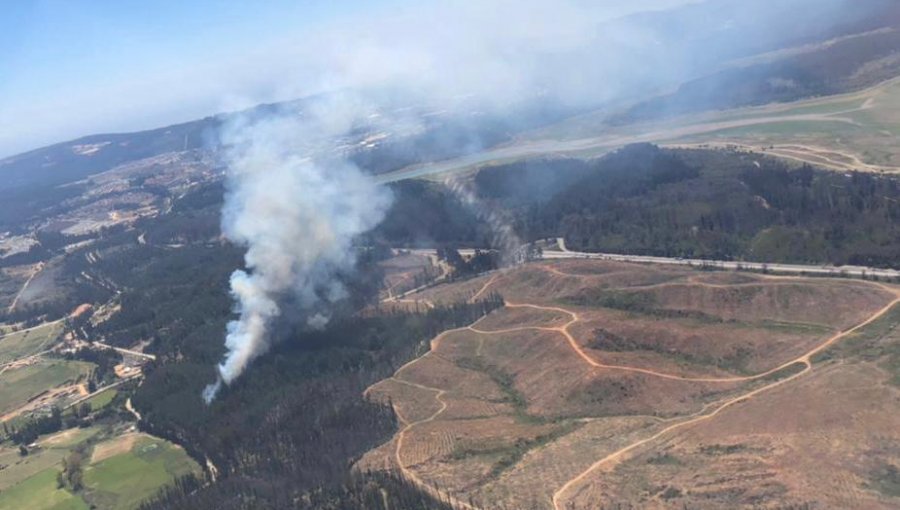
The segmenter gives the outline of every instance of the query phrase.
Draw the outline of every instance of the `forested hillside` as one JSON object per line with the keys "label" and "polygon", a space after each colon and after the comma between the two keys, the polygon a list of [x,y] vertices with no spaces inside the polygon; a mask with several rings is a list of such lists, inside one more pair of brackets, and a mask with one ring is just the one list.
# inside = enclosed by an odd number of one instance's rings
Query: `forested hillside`
{"label": "forested hillside", "polygon": [[[758,154],[713,150],[666,150],[650,145],[633,145],[595,160],[539,160],[485,168],[474,177],[474,186],[485,208],[510,219],[523,242],[563,236],[572,250],[649,255],[772,262],[852,264],[893,267],[900,265],[900,183],[896,177],[862,173],[844,174],[795,166]],[[484,248],[487,238],[474,217],[470,229],[459,220],[468,216],[456,213],[452,192],[437,184],[415,184],[395,187],[400,204],[426,193],[434,196],[416,203],[422,213],[391,215],[377,231],[390,241],[412,244],[423,238],[418,232],[432,232],[430,240]]]}
{"label": "forested hillside", "polygon": [[[157,355],[156,361],[145,367],[145,378],[131,400],[142,416],[140,428],[183,446],[202,465],[213,467],[218,483],[188,477],[145,508],[380,508],[371,502],[377,497],[383,508],[417,508],[441,510],[447,507],[392,475],[352,473],[352,463],[363,453],[386,440],[397,430],[397,420],[390,406],[372,403],[361,397],[364,389],[422,352],[424,342],[444,330],[469,324],[502,304],[500,296],[488,295],[476,302],[405,312],[374,307],[383,276],[377,263],[387,252],[375,248],[361,249],[358,272],[341,276],[350,293],[332,312],[332,320],[324,330],[311,330],[285,313],[274,336],[280,342],[254,364],[253,375],[228,386],[209,407],[200,399],[203,387],[216,379],[215,366],[223,354],[222,335],[233,313],[227,289],[228,274],[242,264],[240,248],[219,242],[217,219],[221,186],[200,187],[178,201],[169,213],[137,223],[137,231],[112,232],[91,246],[92,256],[74,255],[66,259],[65,270],[73,276],[89,271],[94,281],[115,287],[115,314],[95,326],[86,325],[93,336],[111,343],[131,347],[136,341],[149,340],[146,351]],[[108,290],[101,299],[113,296]]]}
{"label": "forested hillside", "polygon": [[[394,246],[490,247],[491,233],[485,212],[511,223],[522,241],[564,236],[571,249],[680,256],[785,261],[843,262],[896,266],[900,249],[900,184],[893,178],[869,174],[839,174],[788,165],[756,154],[703,150],[666,150],[650,145],[635,145],[593,160],[561,159],[538,160],[487,168],[470,177],[466,187],[479,197],[474,208],[453,191],[461,188],[423,180],[392,184],[395,201],[383,224],[358,242],[359,271],[340,276],[350,292],[323,331],[311,331],[285,315],[275,336],[283,340],[255,362],[251,373],[232,384],[208,407],[201,401],[201,390],[216,377],[214,366],[223,354],[222,335],[233,313],[227,289],[228,274],[242,265],[242,249],[221,241],[218,220],[223,189],[218,182],[203,184],[176,200],[165,214],[139,220],[132,229],[109,229],[87,248],[59,255],[61,275],[77,283],[77,288],[55,307],[66,311],[79,300],[98,303],[109,301],[115,312],[95,325],[84,325],[94,336],[125,347],[142,340],[158,359],[146,367],[146,378],[131,399],[146,431],[182,445],[201,465],[214,466],[218,483],[189,477],[145,507],[149,510],[165,508],[405,508],[442,509],[447,508],[394,476],[353,474],[350,466],[364,452],[387,440],[399,427],[391,407],[368,402],[361,395],[367,386],[392,374],[397,367],[421,353],[423,342],[444,330],[465,325],[502,304],[501,296],[490,295],[480,302],[402,312],[374,307],[383,276],[378,264]],[[378,504],[370,503],[376,494],[387,494]]]}

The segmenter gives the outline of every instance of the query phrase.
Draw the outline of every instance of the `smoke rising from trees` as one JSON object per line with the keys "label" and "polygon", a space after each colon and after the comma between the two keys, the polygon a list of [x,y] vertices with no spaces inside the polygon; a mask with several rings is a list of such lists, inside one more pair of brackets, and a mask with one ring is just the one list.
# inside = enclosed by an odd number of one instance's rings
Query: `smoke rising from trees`
{"label": "smoke rising from trees", "polygon": [[231,383],[254,359],[268,350],[270,341],[268,329],[281,312],[279,298],[290,295],[306,318],[308,327],[321,328],[328,322],[327,305],[343,297],[345,292],[336,274],[352,270],[355,260],[352,242],[355,236],[372,228],[381,220],[390,202],[389,193],[349,162],[335,154],[328,145],[334,133],[345,130],[354,115],[338,118],[340,110],[323,105],[323,109],[312,109],[303,113],[287,112],[261,118],[238,117],[222,134],[222,141],[227,147],[227,191],[222,216],[223,234],[232,242],[247,247],[245,258],[246,270],[237,270],[231,275],[230,286],[238,318],[228,323],[225,344],[228,352],[218,368],[219,379],[204,390],[204,399],[210,403],[223,383]]}
{"label": "smoke rising from trees", "polygon": [[[300,41],[288,41],[266,58],[282,62],[295,58],[298,65],[278,82],[279,96],[301,96],[312,91],[332,91],[302,105],[302,109],[234,116],[219,137],[226,148],[227,190],[222,222],[224,235],[232,242],[247,247],[246,269],[235,271],[230,282],[239,317],[227,326],[226,357],[218,367],[219,379],[203,393],[208,402],[270,346],[269,328],[280,315],[279,301],[286,296],[296,300],[310,327],[322,327],[328,320],[328,304],[340,299],[344,292],[335,275],[352,269],[355,262],[352,246],[354,237],[378,225],[391,201],[386,191],[348,159],[353,130],[384,133],[388,138],[415,131],[422,119],[398,106],[398,98],[421,111],[451,112],[459,118],[478,118],[487,114],[500,118],[535,104],[585,108],[626,100],[669,86],[691,76],[716,69],[733,59],[773,47],[773,41],[788,34],[800,41],[809,28],[760,34],[755,16],[795,22],[789,14],[814,3],[820,13],[816,28],[842,18],[850,0],[799,0],[786,5],[772,0],[751,3],[734,0],[723,0],[715,21],[722,29],[702,32],[709,19],[692,18],[694,10],[685,9],[671,26],[663,18],[645,24],[640,16],[613,21],[612,16],[628,13],[614,2],[555,1],[545,0],[474,2],[463,0],[393,11],[384,17],[329,27]],[[478,212],[494,229],[501,249],[516,243],[510,229],[490,211]],[[470,206],[476,199],[461,183],[450,181],[449,185]],[[644,0],[641,6],[662,7],[693,2],[688,0]],[[681,31],[695,21],[700,38]]]}

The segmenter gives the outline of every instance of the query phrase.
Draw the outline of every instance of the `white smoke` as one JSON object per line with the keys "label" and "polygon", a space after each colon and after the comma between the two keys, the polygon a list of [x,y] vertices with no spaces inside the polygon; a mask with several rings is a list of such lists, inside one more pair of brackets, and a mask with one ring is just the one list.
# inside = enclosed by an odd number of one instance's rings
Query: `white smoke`
{"label": "white smoke", "polygon": [[[624,104],[653,92],[665,91],[692,76],[707,73],[749,50],[741,31],[731,33],[733,22],[782,4],[774,0],[751,2],[732,1],[716,18],[725,29],[700,30],[712,21],[698,18],[696,37],[671,28],[663,18],[613,18],[643,8],[682,5],[696,0],[634,0],[626,3],[609,0],[455,0],[387,8],[379,15],[353,18],[259,48],[241,60],[248,66],[216,76],[216,83],[258,77],[263,81],[243,88],[260,91],[249,103],[305,97],[317,92],[328,92],[324,99],[291,112],[236,118],[221,135],[227,149],[228,188],[223,216],[223,232],[230,241],[247,247],[246,268],[231,275],[231,288],[239,318],[228,325],[225,358],[218,368],[220,378],[203,392],[209,402],[220,388],[236,379],[271,343],[269,332],[284,296],[295,300],[311,328],[323,328],[328,320],[327,305],[345,294],[335,276],[354,267],[352,239],[379,223],[389,202],[387,192],[376,187],[372,179],[347,161],[341,151],[354,144],[347,134],[363,131],[378,132],[399,140],[418,129],[421,116],[400,113],[395,102],[392,110],[371,106],[380,103],[376,89],[387,98],[400,98],[406,105],[428,106],[429,114],[450,111],[460,119],[510,112],[533,102],[583,108]],[[450,180],[446,184],[494,229],[493,245],[507,255],[520,245],[507,219],[486,209],[462,180]],[[597,119],[588,114],[583,127],[574,126],[576,136],[587,136]],[[804,4],[850,4],[850,0],[797,0]],[[267,67],[280,70],[265,78]],[[831,9],[832,16],[844,11]]]}
{"label": "white smoke", "polygon": [[489,207],[479,198],[473,184],[472,180],[456,175],[449,175],[443,180],[443,184],[482,221],[488,226],[491,234],[490,246],[500,252],[500,265],[504,266],[514,262],[515,255],[521,248],[523,244],[513,228],[511,220],[500,211]]}
{"label": "white smoke", "polygon": [[228,324],[225,344],[228,352],[218,367],[219,379],[204,390],[203,397],[209,403],[224,383],[229,384],[237,378],[255,358],[267,351],[270,345],[269,326],[280,313],[279,299],[289,295],[301,310],[308,313],[307,324],[313,328],[323,328],[329,319],[320,309],[346,295],[337,275],[352,269],[355,263],[353,239],[379,223],[391,201],[388,191],[376,185],[373,179],[333,151],[333,136],[345,133],[365,110],[344,96],[339,102],[309,108],[301,113],[289,112],[258,118],[237,117],[222,133],[222,142],[226,146],[227,188],[222,220],[223,233],[231,242],[247,247],[244,270],[237,270],[231,275],[230,286],[239,317]]}

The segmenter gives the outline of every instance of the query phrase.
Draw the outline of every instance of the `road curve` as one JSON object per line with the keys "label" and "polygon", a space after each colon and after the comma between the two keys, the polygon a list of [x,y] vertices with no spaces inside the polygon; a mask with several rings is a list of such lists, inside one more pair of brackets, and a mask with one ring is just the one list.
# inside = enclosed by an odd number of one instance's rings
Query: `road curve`
{"label": "road curve", "polygon": [[792,375],[725,401],[716,407],[712,412],[692,417],[669,426],[646,438],[635,442],[612,453],[592,464],[589,468],[570,480],[554,493],[552,500],[554,510],[564,510],[561,501],[566,492],[583,480],[593,472],[607,464],[620,460],[629,452],[641,446],[657,439],[671,431],[692,425],[699,422],[711,419],[727,408],[793,380],[813,370],[811,358],[840,340],[878,320],[900,303],[900,291],[894,290],[895,299],[862,322],[851,328],[835,335],[803,355],[769,372],[769,375],[792,365],[803,364],[805,369]]}

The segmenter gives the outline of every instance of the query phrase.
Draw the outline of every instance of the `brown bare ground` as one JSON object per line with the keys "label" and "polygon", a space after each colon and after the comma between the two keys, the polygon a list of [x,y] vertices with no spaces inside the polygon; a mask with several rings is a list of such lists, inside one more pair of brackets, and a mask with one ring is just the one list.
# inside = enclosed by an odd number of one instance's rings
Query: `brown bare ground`
{"label": "brown bare ground", "polygon": [[145,434],[134,432],[124,434],[104,442],[97,444],[94,448],[91,457],[91,463],[93,464],[114,456],[128,452],[131,450],[138,438]]}
{"label": "brown bare ground", "polygon": [[[824,325],[780,323],[763,323],[758,325],[734,322],[706,322],[693,319],[663,318],[650,316],[640,317],[621,311],[599,310],[582,313],[582,320],[571,328],[572,334],[594,353],[594,357],[615,364],[626,364],[638,367],[670,366],[670,372],[680,369],[695,376],[712,375],[726,376],[760,372],[795,358],[832,333],[834,329]],[[753,353],[765,353],[755,357]]]}
{"label": "brown bare ground", "polygon": [[631,501],[641,508],[695,508],[752,507],[767,508],[791,504],[833,508],[896,508],[899,501],[872,489],[872,473],[885,464],[897,464],[900,455],[900,392],[884,383],[884,376],[871,364],[833,365],[792,384],[775,389],[768,395],[728,409],[717,418],[676,434],[633,457],[610,472],[599,472],[583,484],[583,489],[569,500],[583,508],[620,501]]}
{"label": "brown bare ground", "polygon": [[[885,315],[900,300],[895,287],[870,282],[705,272],[621,263],[582,260],[534,264],[420,292],[407,299],[439,303],[466,300],[495,291],[503,294],[508,306],[466,328],[449,331],[432,340],[431,351],[366,391],[372,399],[392,402],[402,425],[393,440],[369,452],[358,464],[365,469],[395,469],[428,492],[449,491],[456,508],[596,508],[624,503],[640,507],[682,508],[768,507],[808,503],[825,507],[882,508],[887,497],[872,489],[871,473],[891,462],[900,464],[900,391],[883,383],[887,376],[872,365],[831,364],[813,369],[811,357]],[[634,310],[603,308],[577,299],[600,292],[647,294],[651,306]],[[889,416],[877,413],[884,403]]]}

